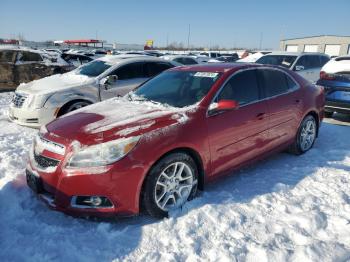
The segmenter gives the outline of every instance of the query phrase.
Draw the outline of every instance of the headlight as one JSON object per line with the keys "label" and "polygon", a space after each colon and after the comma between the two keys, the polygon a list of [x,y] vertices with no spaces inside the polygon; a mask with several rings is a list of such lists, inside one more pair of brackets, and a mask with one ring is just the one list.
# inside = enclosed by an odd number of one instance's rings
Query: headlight
{"label": "headlight", "polygon": [[129,153],[136,145],[141,137],[136,135],[136,137],[124,138],[104,143],[83,148],[74,153],[68,162],[67,167],[73,167],[71,168],[80,167],[92,167],[105,166],[113,163],[119,160]]}
{"label": "headlight", "polygon": [[28,98],[27,107],[30,108],[39,109],[43,107],[45,103],[48,98],[48,96],[46,95],[30,95]]}

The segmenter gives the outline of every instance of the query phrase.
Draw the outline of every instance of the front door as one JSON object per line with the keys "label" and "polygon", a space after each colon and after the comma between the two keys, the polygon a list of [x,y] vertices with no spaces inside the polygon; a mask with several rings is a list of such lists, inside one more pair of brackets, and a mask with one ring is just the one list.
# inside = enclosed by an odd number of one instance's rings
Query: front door
{"label": "front door", "polygon": [[112,72],[110,75],[116,75],[118,79],[113,83],[106,83],[105,85],[101,85],[100,89],[101,96],[101,100],[104,100],[113,97],[123,96],[127,93],[146,81],[149,78],[144,74],[144,69],[143,62],[136,62],[125,65],[123,65]]}
{"label": "front door", "polygon": [[223,100],[236,100],[239,104],[239,108],[234,110],[221,112],[207,117],[207,122],[209,134],[209,139],[212,163],[212,175],[216,175],[220,173],[224,173],[248,160],[252,159],[265,150],[268,136],[268,129],[267,106],[266,101],[261,100],[261,93],[258,85],[256,70],[248,69],[235,74],[231,78],[219,92],[213,103]]}

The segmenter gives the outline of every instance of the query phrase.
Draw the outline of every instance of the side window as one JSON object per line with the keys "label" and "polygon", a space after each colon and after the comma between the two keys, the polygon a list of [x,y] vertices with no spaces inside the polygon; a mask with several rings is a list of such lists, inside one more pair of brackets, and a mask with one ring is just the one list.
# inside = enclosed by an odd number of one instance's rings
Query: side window
{"label": "side window", "polygon": [[304,66],[304,68],[305,70],[310,69],[317,68],[321,67],[320,58],[319,56],[315,55],[303,55],[305,56],[300,57],[296,64],[296,66],[300,66],[298,65]]}
{"label": "side window", "polygon": [[173,61],[183,64],[184,64],[184,62],[182,58],[175,58]]}
{"label": "side window", "polygon": [[320,57],[316,55],[311,55],[313,56],[309,56],[310,69],[311,68],[317,68],[321,67],[320,61]]}
{"label": "side window", "polygon": [[5,50],[0,52],[0,63],[13,63],[14,61],[16,52],[8,50]]}
{"label": "side window", "polygon": [[320,59],[321,67],[325,65],[330,59],[326,56],[320,56]]}
{"label": "side window", "polygon": [[291,89],[293,89],[297,87],[296,83],[288,76],[284,73],[280,71],[276,70],[262,69],[263,70],[259,70],[260,77],[261,77],[264,89],[265,97],[271,97],[282,94],[287,92]]}
{"label": "side window", "polygon": [[37,53],[29,52],[22,52],[20,53],[19,54],[19,61],[24,62],[41,62],[43,60],[41,56]]}
{"label": "side window", "polygon": [[171,65],[167,63],[153,62],[147,62],[145,65],[146,77],[152,77],[156,75],[157,75],[165,70],[166,70],[172,67]]}
{"label": "side window", "polygon": [[303,56],[299,58],[296,64],[296,66],[303,66],[304,68],[304,70],[309,69],[309,64],[307,58],[307,56]]}
{"label": "side window", "polygon": [[233,76],[225,85],[218,96],[218,101],[223,99],[228,100],[234,100],[240,103],[238,105],[242,105],[259,100],[260,99],[259,92],[259,88],[257,82],[256,70],[248,70],[239,73]]}
{"label": "side window", "polygon": [[191,65],[196,64],[198,63],[193,59],[189,58],[183,58],[183,64],[187,65]]}
{"label": "side window", "polygon": [[122,66],[116,70],[111,73],[110,75],[117,75],[119,80],[125,80],[137,78],[141,78],[145,77],[143,71],[143,63],[138,63],[133,63],[126,65]]}

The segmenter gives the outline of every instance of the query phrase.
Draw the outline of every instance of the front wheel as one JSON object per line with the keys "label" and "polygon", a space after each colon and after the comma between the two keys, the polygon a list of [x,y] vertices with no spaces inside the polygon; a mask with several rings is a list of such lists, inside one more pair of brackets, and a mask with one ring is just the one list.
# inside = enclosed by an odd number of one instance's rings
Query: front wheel
{"label": "front wheel", "polygon": [[299,155],[304,153],[311,149],[316,139],[317,131],[317,126],[315,117],[311,115],[307,115],[303,120],[299,128],[294,142],[290,149],[291,152],[297,155]]}
{"label": "front wheel", "polygon": [[162,218],[167,216],[169,211],[175,209],[180,208],[187,201],[192,199],[196,194],[198,182],[198,169],[193,159],[188,155],[184,153],[173,153],[160,160],[151,170],[146,179],[143,194],[143,205],[147,213],[155,217]]}

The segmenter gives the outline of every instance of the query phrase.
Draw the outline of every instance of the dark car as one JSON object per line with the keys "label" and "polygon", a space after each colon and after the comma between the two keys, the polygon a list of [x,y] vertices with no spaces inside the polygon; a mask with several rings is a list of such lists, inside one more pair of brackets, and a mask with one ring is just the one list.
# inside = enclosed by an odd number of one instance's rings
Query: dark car
{"label": "dark car", "polygon": [[54,209],[78,216],[94,215],[105,216],[138,214],[142,209],[154,217],[165,217],[170,210],[178,208],[196,195],[197,189],[203,189],[204,184],[221,176],[231,174],[233,170],[252,162],[289,147],[292,153],[301,154],[311,149],[314,143],[323,117],[324,91],[293,72],[286,69],[271,66],[219,63],[221,64],[186,66],[169,69],[148,81],[122,99],[111,99],[87,107],[65,117],[59,118],[44,127],[34,141],[26,171],[27,183],[48,205]]}
{"label": "dark car", "polygon": [[0,84],[1,88],[10,89],[14,89],[21,83],[25,83],[48,76],[55,74],[69,72],[71,69],[70,65],[58,56],[60,55],[55,56],[46,52],[29,49],[0,49]]}
{"label": "dark car", "polygon": [[73,67],[75,68],[80,66],[81,65],[89,62],[93,60],[93,58],[92,58],[87,55],[77,54],[63,53],[61,56],[63,59]]}
{"label": "dark car", "polygon": [[320,73],[320,78],[317,82],[317,84],[324,87],[326,92],[325,117],[332,117],[333,113],[336,112],[346,114],[350,114],[350,56],[344,56],[342,57],[338,57],[332,60],[325,65],[322,69]]}

